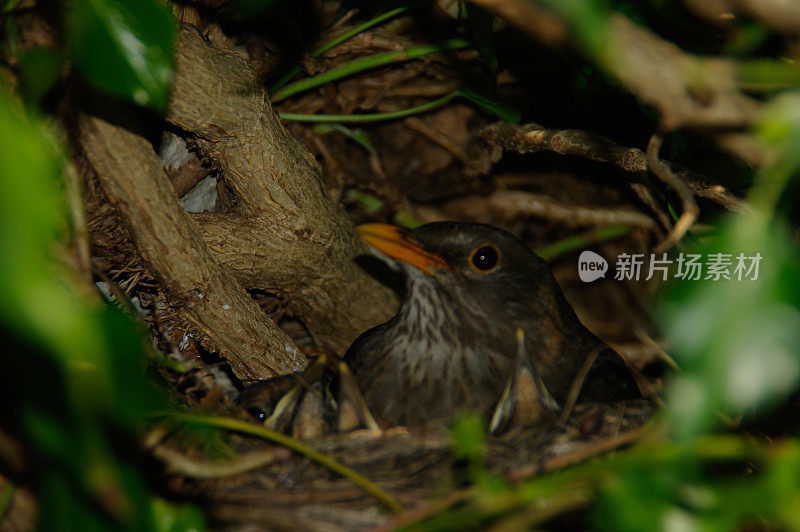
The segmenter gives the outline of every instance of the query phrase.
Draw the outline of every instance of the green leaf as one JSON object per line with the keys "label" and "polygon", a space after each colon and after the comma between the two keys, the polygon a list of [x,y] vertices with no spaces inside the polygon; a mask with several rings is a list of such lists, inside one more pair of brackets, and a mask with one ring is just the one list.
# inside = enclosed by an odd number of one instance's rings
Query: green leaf
{"label": "green leaf", "polygon": [[685,281],[673,287],[663,305],[663,316],[673,354],[683,371],[671,384],[668,395],[676,436],[686,437],[704,430],[716,422],[718,412],[725,410],[739,411],[769,405],[793,390],[800,376],[800,310],[797,296],[800,292],[800,260],[785,226],[775,221],[768,232],[754,235],[746,225],[753,220],[738,220],[727,224],[719,237],[702,251],[707,257],[715,253],[730,255],[735,266],[740,252],[747,257],[761,256],[757,280],[738,279],[732,275],[730,280]]}
{"label": "green leaf", "polygon": [[723,222],[719,235],[702,250],[707,256],[718,253],[729,255],[737,265],[740,252],[746,257],[761,256],[757,278],[740,280],[731,273],[729,280],[685,281],[672,287],[661,309],[673,354],[684,371],[667,388],[674,432],[678,438],[690,437],[714,425],[720,411],[754,409],[768,406],[783,398],[794,389],[800,379],[800,257],[789,228],[774,212],[783,191],[800,166],[800,94],[786,94],[771,101],[757,130],[764,142],[770,144],[777,155],[771,164],[760,170],[748,198],[753,211],[748,217],[732,217]]}
{"label": "green leaf", "polygon": [[357,202],[371,214],[375,214],[384,208],[385,205],[383,201],[370,194],[354,189],[349,189],[344,197],[349,200]]}
{"label": "green leaf", "polygon": [[470,45],[468,40],[457,38],[437,43],[409,47],[402,50],[371,55],[352,60],[332,69],[310,77],[299,80],[283,87],[270,95],[270,99],[273,104],[292,95],[312,89],[337,80],[388,64],[405,62],[431,54],[461,49]]}
{"label": "green leaf", "polygon": [[679,522],[693,525],[696,519],[689,512],[677,506],[676,495],[680,487],[680,475],[687,472],[676,469],[666,468],[658,470],[648,463],[635,463],[625,467],[620,467],[617,472],[618,476],[606,484],[599,493],[598,502],[592,517],[597,529],[604,529],[622,532],[641,530],[643,523],[650,523],[655,530],[670,530],[669,524]]}
{"label": "green leaf", "polygon": [[594,230],[582,234],[571,236],[534,250],[538,255],[546,261],[550,262],[560,256],[573,251],[586,248],[594,245],[600,242],[611,240],[630,233],[631,228],[627,226],[610,226],[606,227],[599,227]]}
{"label": "green leaf", "polygon": [[43,530],[150,530],[150,513],[146,485],[140,477],[135,447],[114,445],[110,442],[133,441],[136,431],[141,429],[144,416],[163,408],[164,403],[143,378],[142,346],[144,341],[120,310],[100,306],[96,300],[84,300],[82,290],[74,290],[75,275],[53,256],[65,246],[67,224],[61,172],[65,156],[44,122],[27,113],[0,83],[0,185],[5,192],[0,196],[0,240],[9,252],[0,254],[0,334],[6,351],[0,359],[0,375],[14,375],[0,389],[0,403],[16,405],[9,409],[0,409],[0,425],[9,429],[11,437],[27,443],[41,462],[40,525]]}
{"label": "green leaf", "polygon": [[364,130],[360,128],[352,129],[340,124],[319,124],[313,128],[314,132],[320,134],[326,134],[332,131],[340,132],[360,145],[368,152],[373,152],[374,148]]}
{"label": "green leaf", "polygon": [[486,453],[486,431],[483,420],[480,415],[468,413],[460,416],[454,421],[451,432],[454,454],[458,457],[464,458],[471,461],[476,460],[483,460]]}
{"label": "green leaf", "polygon": [[612,41],[607,37],[612,28],[610,24],[611,14],[608,3],[597,0],[543,0],[543,4],[549,7],[559,14],[570,26],[578,42],[587,54],[607,70],[614,70],[609,68],[615,59],[614,50],[608,45]]}
{"label": "green leaf", "polygon": [[395,213],[391,221],[396,225],[397,225],[411,229],[413,229],[423,224],[424,223],[411,213],[406,211],[401,210]]}
{"label": "green leaf", "polygon": [[195,507],[187,505],[174,505],[160,498],[154,498],[151,502],[155,523],[155,530],[158,532],[199,532],[207,529],[203,514]]}
{"label": "green leaf", "polygon": [[19,55],[20,88],[20,92],[26,102],[31,103],[38,102],[53,86],[60,77],[63,61],[63,57],[60,51],[52,48],[34,47],[26,50]]}
{"label": "green leaf", "polygon": [[510,123],[518,123],[521,119],[521,113],[515,108],[488,97],[466,87],[460,87],[457,91],[459,95],[482,108],[484,110],[499,117],[503,120]]}
{"label": "green leaf", "polygon": [[89,83],[102,90],[128,97],[136,103],[162,110],[167,106],[173,73],[173,54],[176,35],[176,26],[168,7],[159,0],[78,0],[73,2],[67,14],[67,28],[75,64]]}

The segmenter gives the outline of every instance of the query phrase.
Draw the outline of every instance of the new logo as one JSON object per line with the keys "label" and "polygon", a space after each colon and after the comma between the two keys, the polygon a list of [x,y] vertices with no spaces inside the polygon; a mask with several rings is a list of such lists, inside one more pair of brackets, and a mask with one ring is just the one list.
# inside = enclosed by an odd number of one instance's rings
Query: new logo
{"label": "new logo", "polygon": [[584,282],[592,282],[600,278],[604,277],[609,268],[608,263],[601,255],[589,250],[585,250],[580,255],[578,261],[578,272],[580,279]]}

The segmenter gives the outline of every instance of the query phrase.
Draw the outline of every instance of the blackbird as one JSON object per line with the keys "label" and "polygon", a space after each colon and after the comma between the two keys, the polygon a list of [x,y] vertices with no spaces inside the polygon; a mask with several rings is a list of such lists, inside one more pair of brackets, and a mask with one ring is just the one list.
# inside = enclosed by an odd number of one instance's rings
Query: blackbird
{"label": "blackbird", "polygon": [[641,393],[628,367],[621,357],[584,327],[562,293],[545,262],[512,233],[488,225],[452,222],[435,222],[408,231],[388,224],[364,224],[357,229],[364,240],[380,252],[378,256],[403,271],[406,277],[406,292],[399,311],[392,319],[363,333],[350,347],[344,357],[371,412],[385,422],[397,425],[421,426],[448,421],[458,412],[472,410],[489,416],[508,391],[510,381],[521,366],[529,368],[541,388],[538,398],[554,409],[564,405],[587,357],[595,358],[580,387],[579,401],[611,401],[641,398]]}

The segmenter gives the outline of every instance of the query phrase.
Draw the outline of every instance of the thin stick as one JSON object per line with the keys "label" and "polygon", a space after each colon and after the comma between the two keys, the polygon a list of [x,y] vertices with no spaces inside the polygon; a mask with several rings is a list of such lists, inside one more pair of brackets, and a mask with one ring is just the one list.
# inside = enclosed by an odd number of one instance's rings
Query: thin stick
{"label": "thin stick", "polygon": [[584,461],[590,458],[606,453],[634,442],[640,438],[645,431],[646,425],[621,433],[611,438],[605,439],[593,444],[589,444],[581,447],[575,451],[553,457],[541,463],[531,463],[509,474],[507,478],[513,482],[520,482],[539,474],[555,471]]}
{"label": "thin stick", "polygon": [[647,158],[648,168],[663,182],[673,189],[681,199],[683,206],[683,212],[669,234],[655,249],[655,253],[667,251],[682,238],[695,221],[699,213],[699,209],[691,191],[684,181],[677,177],[672,171],[669,166],[659,159],[658,155],[664,139],[661,134],[657,132],[651,136],[647,149]]}
{"label": "thin stick", "polygon": [[274,463],[278,457],[274,451],[264,451],[251,453],[229,460],[212,462],[194,459],[172,449],[160,446],[153,449],[153,455],[165,464],[169,473],[178,474],[188,477],[202,479],[210,479],[237,475]]}
{"label": "thin stick", "polygon": [[651,217],[638,211],[620,208],[606,208],[568,205],[557,201],[547,196],[519,190],[499,190],[488,196],[473,196],[452,201],[447,206],[449,210],[458,210],[458,214],[479,215],[488,210],[502,215],[508,219],[520,216],[534,216],[556,221],[571,227],[621,225],[642,227],[653,230],[657,229],[657,224]]}
{"label": "thin stick", "polygon": [[[646,155],[639,149],[622,146],[604,137],[580,130],[564,130],[548,129],[534,123],[522,125],[516,125],[500,122],[484,128],[479,136],[491,146],[497,146],[505,150],[511,150],[521,153],[531,153],[542,150],[565,155],[571,155],[599,162],[607,163],[627,172],[636,173],[645,173],[651,168]],[[711,200],[732,211],[748,211],[748,206],[722,186],[713,183],[706,177],[671,163],[663,162],[681,180],[685,181],[695,195]]]}
{"label": "thin stick", "polygon": [[605,347],[599,344],[586,357],[580,370],[572,382],[568,396],[559,418],[559,423],[563,425],[567,421],[573,410],[579,396],[585,380],[589,372],[596,360],[601,350]]}
{"label": "thin stick", "polygon": [[278,444],[288,448],[306,457],[324,467],[346,478],[373,496],[394,513],[401,513],[404,509],[396,500],[367,478],[332,458],[315,450],[296,439],[282,433],[270,430],[262,426],[231,418],[219,416],[203,416],[199,415],[170,413],[168,417],[181,421],[226,429],[252,435]]}
{"label": "thin stick", "polygon": [[385,524],[374,529],[372,532],[388,532],[403,529],[403,528],[420,522],[432,516],[466,500],[474,497],[478,491],[474,486],[464,489],[452,492],[440,500],[426,504],[404,513],[400,517],[390,520]]}

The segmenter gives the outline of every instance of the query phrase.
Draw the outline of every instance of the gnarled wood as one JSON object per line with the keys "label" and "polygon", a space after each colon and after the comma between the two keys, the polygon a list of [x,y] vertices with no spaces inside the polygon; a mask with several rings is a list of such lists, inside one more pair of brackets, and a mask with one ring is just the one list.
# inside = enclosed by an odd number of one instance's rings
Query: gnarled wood
{"label": "gnarled wood", "polygon": [[199,333],[204,344],[227,358],[238,377],[249,380],[293,372],[304,365],[304,357],[249,297],[244,289],[257,289],[281,295],[319,343],[341,354],[359,333],[391,316],[395,302],[394,294],[358,267],[353,258],[366,250],[343,209],[325,194],[317,161],[279,123],[253,70],[239,55],[212,47],[193,27],[183,27],[178,45],[174,91],[167,118],[194,138],[204,160],[214,165],[236,196],[233,213],[189,215],[180,205],[161,163],[148,141],[136,132],[135,117],[105,117],[82,115],[80,122],[80,141],[111,203],[117,208],[138,248],[173,305]]}
{"label": "gnarled wood", "polygon": [[174,89],[167,119],[195,137],[203,158],[217,167],[239,199],[231,215],[197,215],[204,236],[219,261],[231,267],[231,273],[248,287],[285,295],[292,309],[318,342],[341,354],[360,332],[389,318],[395,305],[394,294],[358,267],[353,258],[366,250],[342,208],[328,197],[323,188],[319,167],[315,159],[279,122],[253,70],[240,55],[212,47],[192,27],[183,27],[178,48]]}
{"label": "gnarled wood", "polygon": [[[79,123],[81,138],[86,155],[96,171],[111,202],[126,221],[130,233],[155,277],[159,279],[172,305],[179,308],[194,330],[204,335],[200,342],[224,355],[237,375],[243,379],[257,379],[295,371],[304,365],[304,357],[246,293],[217,262],[200,236],[197,226],[180,204],[172,189],[163,166],[148,142],[134,132],[100,118],[83,115]],[[123,118],[129,128],[131,123]]]}

